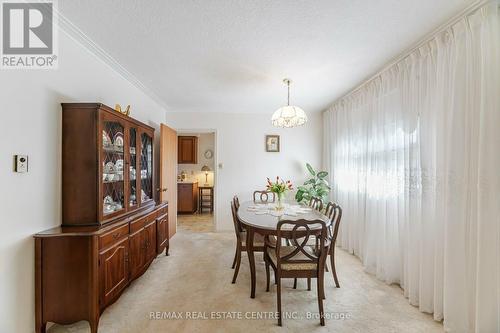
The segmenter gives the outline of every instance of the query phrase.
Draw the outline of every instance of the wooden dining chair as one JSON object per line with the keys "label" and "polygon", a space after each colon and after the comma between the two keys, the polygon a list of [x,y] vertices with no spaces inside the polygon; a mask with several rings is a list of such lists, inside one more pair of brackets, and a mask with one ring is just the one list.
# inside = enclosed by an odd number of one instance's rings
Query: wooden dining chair
{"label": "wooden dining chair", "polygon": [[[246,232],[243,227],[237,215],[237,211],[239,207],[239,202],[238,197],[234,196],[231,204],[231,208],[233,220],[234,227],[236,236],[236,247],[235,256],[233,261],[232,268],[235,269],[233,276],[232,283],[234,284],[237,278],[241,262],[241,253],[247,251],[246,244]],[[254,236],[253,249],[254,252],[264,252],[264,237],[256,233]]]}
{"label": "wooden dining chair", "polygon": [[[310,201],[309,202],[309,207],[310,207],[320,212],[322,211],[323,205],[322,200],[316,197],[311,197]],[[297,287],[297,279],[294,279],[294,281],[293,288],[296,289]],[[310,279],[307,280],[308,286],[308,290],[310,290]],[[289,245],[290,245],[289,240],[286,240],[286,244]],[[309,243],[308,245],[315,245],[313,244]]]}
{"label": "wooden dining chair", "polygon": [[[335,203],[329,202],[326,207],[324,213],[330,219],[331,223],[328,228],[328,239],[329,247],[327,256],[330,256],[330,263],[335,284],[337,288],[340,288],[339,280],[338,279],[335,264],[335,254],[336,240],[338,233],[341,219],[342,215],[342,208]],[[308,245],[312,248],[318,247],[318,244],[313,244],[309,240]],[[294,279],[293,289],[297,289],[297,279]],[[311,285],[310,279],[307,280],[308,290],[311,290],[310,283]],[[328,272],[328,267],[326,264],[324,269]]]}
{"label": "wooden dining chair", "polygon": [[[277,301],[278,325],[282,327],[281,284],[281,279],[286,278],[316,278],[317,282],[318,304],[320,316],[320,325],[325,326],[323,305],[324,293],[324,268],[328,250],[328,234],[325,222],[318,220],[313,221],[301,220],[281,220],[277,226],[277,239],[274,246],[266,237],[265,242],[265,249],[264,256],[266,267],[266,291],[269,291],[270,280],[269,265],[273,268],[277,282]],[[310,238],[318,238],[318,247],[316,251],[306,244]],[[288,239],[292,245],[288,246],[282,245],[281,239]]]}
{"label": "wooden dining chair", "polygon": [[321,212],[323,208],[323,204],[320,198],[315,197],[311,197],[309,204],[309,208],[310,207],[317,210]]}
{"label": "wooden dining chair", "polygon": [[240,206],[240,204],[238,196],[234,195],[236,196],[233,196],[233,201],[235,204],[236,210],[238,210]]}
{"label": "wooden dining chair", "polygon": [[336,240],[338,233],[342,215],[342,209],[337,203],[329,202],[325,209],[325,215],[329,217],[331,223],[328,229],[328,233],[329,247],[328,255],[330,256],[330,261],[332,273],[335,283],[336,287],[340,289],[340,286],[337,275],[336,271],[335,262],[335,256]]}
{"label": "wooden dining chair", "polygon": [[264,190],[262,191],[254,191],[253,195],[253,199],[254,203],[267,203],[272,202],[274,203],[276,199],[275,197],[275,193],[270,191],[266,191]]}

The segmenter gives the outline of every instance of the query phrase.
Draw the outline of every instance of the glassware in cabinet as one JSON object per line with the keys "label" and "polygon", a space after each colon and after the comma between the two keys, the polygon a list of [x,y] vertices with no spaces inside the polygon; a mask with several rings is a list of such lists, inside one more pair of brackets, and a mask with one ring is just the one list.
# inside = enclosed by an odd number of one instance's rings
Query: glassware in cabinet
{"label": "glassware in cabinet", "polygon": [[102,129],[102,198],[103,202],[102,209],[103,216],[109,215],[121,211],[125,208],[124,203],[125,198],[124,171],[125,166],[124,155],[124,148],[125,144],[124,129],[125,128],[121,122],[110,119],[104,119]]}
{"label": "glassware in cabinet", "polygon": [[133,208],[138,205],[138,201],[137,192],[138,187],[137,166],[138,159],[137,158],[137,141],[138,134],[137,128],[131,127],[129,130],[129,182],[128,186],[129,196],[129,207]]}
{"label": "glassware in cabinet", "polygon": [[141,183],[141,203],[143,203],[153,199],[153,140],[151,136],[144,132],[141,135],[140,175]]}

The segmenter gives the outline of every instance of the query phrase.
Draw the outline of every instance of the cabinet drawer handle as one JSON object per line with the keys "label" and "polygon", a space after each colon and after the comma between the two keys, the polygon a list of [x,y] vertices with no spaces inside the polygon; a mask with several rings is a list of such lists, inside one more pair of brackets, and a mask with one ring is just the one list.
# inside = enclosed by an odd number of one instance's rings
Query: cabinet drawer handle
{"label": "cabinet drawer handle", "polygon": [[116,240],[120,235],[120,234],[118,231],[116,234],[115,232],[112,236],[114,240],[115,239]]}

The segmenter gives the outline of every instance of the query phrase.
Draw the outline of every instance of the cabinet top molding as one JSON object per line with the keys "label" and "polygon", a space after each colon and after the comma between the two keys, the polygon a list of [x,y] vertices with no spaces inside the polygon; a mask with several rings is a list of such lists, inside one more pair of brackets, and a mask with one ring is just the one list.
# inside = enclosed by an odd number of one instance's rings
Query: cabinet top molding
{"label": "cabinet top molding", "polygon": [[143,127],[149,128],[149,129],[155,131],[154,127],[148,125],[143,123],[144,122],[139,121],[132,117],[128,116],[125,115],[116,111],[115,109],[108,106],[102,103],[61,103],[61,106],[65,109],[79,108],[80,109],[85,108],[94,109],[98,108],[111,112],[115,115],[127,121],[132,122]]}

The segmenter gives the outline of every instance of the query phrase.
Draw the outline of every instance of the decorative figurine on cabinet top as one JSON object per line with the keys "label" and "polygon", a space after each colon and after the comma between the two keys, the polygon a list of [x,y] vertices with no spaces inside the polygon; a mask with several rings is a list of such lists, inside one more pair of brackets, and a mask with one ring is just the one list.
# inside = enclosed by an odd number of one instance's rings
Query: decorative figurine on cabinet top
{"label": "decorative figurine on cabinet top", "polygon": [[126,109],[124,110],[121,109],[121,105],[120,104],[116,104],[115,106],[115,110],[120,113],[125,114],[123,115],[129,116],[130,114],[130,105],[127,105]]}

